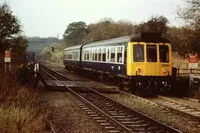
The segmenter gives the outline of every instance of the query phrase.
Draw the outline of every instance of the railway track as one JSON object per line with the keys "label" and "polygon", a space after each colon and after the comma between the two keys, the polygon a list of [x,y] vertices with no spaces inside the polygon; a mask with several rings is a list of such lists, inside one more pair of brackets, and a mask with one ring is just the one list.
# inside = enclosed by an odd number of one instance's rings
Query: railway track
{"label": "railway track", "polygon": [[182,103],[184,102],[179,102],[172,98],[167,97],[163,96],[159,96],[155,99],[149,99],[152,101],[156,102],[156,104],[163,106],[164,106],[175,112],[182,114],[200,122],[200,110],[189,105]]}
{"label": "railway track", "polygon": [[[126,107],[116,102],[96,91],[91,88],[79,83],[79,86],[74,88],[73,86],[68,86],[64,85],[69,91],[71,93],[83,102],[81,103],[84,103],[79,106],[86,112],[103,127],[106,132],[114,133],[121,132],[139,132],[160,133],[180,133],[180,131],[170,127],[150,118],[145,115],[138,112],[132,109]],[[61,84],[64,84],[60,80],[61,77],[66,78],[64,79],[70,80],[72,80],[67,77],[59,72],[50,69],[46,67],[43,70],[44,66],[41,70],[52,79],[55,80]],[[83,91],[75,91],[78,89],[85,90]]]}
{"label": "railway track", "polygon": [[51,121],[46,118],[47,119],[45,119],[49,127],[50,127],[51,133],[58,133],[55,126]]}
{"label": "railway track", "polygon": [[[177,115],[179,116],[186,120],[185,124],[187,123],[188,124],[192,127],[194,128],[199,128],[200,126],[200,121],[199,117],[200,111],[199,109],[200,107],[197,107],[199,103],[196,103],[196,105],[190,105],[191,101],[190,102],[184,98],[175,98],[162,96],[158,96],[154,98],[145,98],[134,95],[123,91],[120,91],[121,94],[127,95],[131,97],[140,103],[145,103],[151,106],[156,108],[159,107],[161,112],[163,112],[163,114],[167,114],[172,115],[174,114],[176,117]],[[187,127],[189,125],[184,125]],[[187,101],[187,105],[186,103]],[[197,129],[193,129],[195,130]]]}

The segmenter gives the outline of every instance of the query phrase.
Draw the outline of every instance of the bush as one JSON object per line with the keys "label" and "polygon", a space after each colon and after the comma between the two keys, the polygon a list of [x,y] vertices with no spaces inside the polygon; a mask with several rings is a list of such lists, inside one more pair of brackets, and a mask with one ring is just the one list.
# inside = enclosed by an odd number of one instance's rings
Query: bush
{"label": "bush", "polygon": [[23,85],[28,82],[28,81],[32,76],[28,68],[28,67],[23,64],[24,65],[20,65],[22,66],[17,70],[17,77],[19,82]]}
{"label": "bush", "polygon": [[34,90],[30,88],[26,88],[26,87],[20,85],[17,80],[16,71],[11,72],[5,74],[2,69],[1,71],[0,80],[0,87],[1,85],[0,92],[0,129],[1,133],[30,133],[35,132],[40,133],[44,132],[45,128],[45,113],[41,112],[41,108],[40,110],[39,105],[40,100],[38,97],[38,93]]}

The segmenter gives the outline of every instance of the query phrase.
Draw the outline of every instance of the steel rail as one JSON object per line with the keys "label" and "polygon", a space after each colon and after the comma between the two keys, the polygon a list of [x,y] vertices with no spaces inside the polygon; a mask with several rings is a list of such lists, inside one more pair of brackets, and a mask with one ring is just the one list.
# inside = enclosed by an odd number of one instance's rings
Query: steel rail
{"label": "steel rail", "polygon": [[[134,132],[132,131],[124,125],[119,122],[110,116],[108,114],[101,110],[92,103],[87,100],[83,97],[81,96],[77,93],[71,89],[70,88],[70,87],[65,86],[70,92],[80,99],[86,102],[94,108],[104,114],[105,116],[121,126],[124,129],[128,132]],[[123,107],[130,111],[132,111],[136,113],[141,117],[147,120],[147,121],[151,121],[158,124],[165,129],[166,128],[168,128],[168,131],[170,128],[170,132],[182,133],[181,132],[175,129],[163,124],[164,123],[161,123],[143,114],[142,114],[139,112],[135,110],[128,108],[124,106]],[[97,91],[92,89],[92,88],[86,86],[80,83],[77,83],[80,85],[94,92],[100,96],[105,98],[110,101],[112,101],[112,103],[121,107],[122,107],[122,105],[105,96]],[[63,78],[67,78],[66,76],[61,73],[50,69],[53,72],[58,74],[59,75],[65,77]],[[50,77],[51,77],[56,80],[56,78],[51,75]],[[59,81],[57,81],[63,84],[65,84]]]}
{"label": "steel rail", "polygon": [[[123,125],[114,119],[103,111],[90,102],[80,95],[71,89],[70,88],[70,87],[65,86],[69,91],[82,101],[86,103],[92,107],[94,109],[100,112],[101,113],[110,120],[111,120],[121,127],[127,132],[132,133],[132,131],[128,128]],[[60,83],[64,85],[64,83],[62,83],[62,82],[58,80],[50,74],[43,69],[41,70],[44,72],[52,78],[59,82]]]}

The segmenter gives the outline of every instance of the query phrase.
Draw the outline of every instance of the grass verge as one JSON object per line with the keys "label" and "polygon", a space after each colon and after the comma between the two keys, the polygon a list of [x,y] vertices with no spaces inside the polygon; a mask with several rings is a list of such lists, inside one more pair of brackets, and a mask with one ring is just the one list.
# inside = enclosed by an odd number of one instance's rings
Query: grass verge
{"label": "grass verge", "polygon": [[3,70],[0,70],[0,100],[0,129],[1,133],[32,133],[34,132],[41,133],[45,132],[45,114],[43,110],[42,111],[39,105],[40,105],[40,100],[38,96],[38,93],[32,88],[25,87],[19,84],[18,81],[19,81],[15,70],[9,73],[4,74]]}

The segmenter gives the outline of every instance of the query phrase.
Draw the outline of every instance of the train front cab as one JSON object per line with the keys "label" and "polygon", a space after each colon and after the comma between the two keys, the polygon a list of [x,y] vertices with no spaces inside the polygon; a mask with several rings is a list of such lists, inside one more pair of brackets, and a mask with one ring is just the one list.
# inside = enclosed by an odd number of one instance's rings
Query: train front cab
{"label": "train front cab", "polygon": [[171,44],[167,43],[155,43],[135,42],[130,42],[128,43],[127,52],[127,75],[133,77],[136,84],[136,88],[135,86],[136,91],[148,92],[152,92],[165,91],[171,88],[172,67]]}

